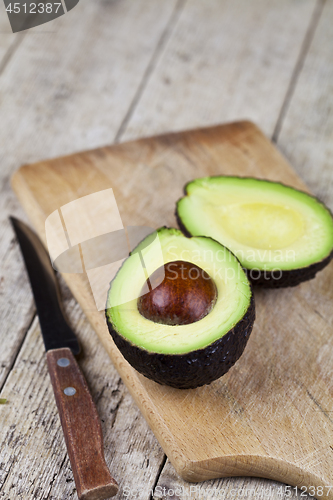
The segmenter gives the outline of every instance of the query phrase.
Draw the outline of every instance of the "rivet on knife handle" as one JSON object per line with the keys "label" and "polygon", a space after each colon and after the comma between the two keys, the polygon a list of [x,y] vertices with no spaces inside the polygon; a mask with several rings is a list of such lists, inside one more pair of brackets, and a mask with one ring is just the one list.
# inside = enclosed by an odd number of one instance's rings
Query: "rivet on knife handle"
{"label": "rivet on knife handle", "polygon": [[66,347],[47,351],[47,358],[48,367],[62,426],[68,452],[76,485],[78,498],[82,500],[102,500],[115,495],[119,489],[116,482],[111,476],[105,461],[104,455],[102,430],[98,414],[94,403],[92,399],[85,379],[70,349]]}

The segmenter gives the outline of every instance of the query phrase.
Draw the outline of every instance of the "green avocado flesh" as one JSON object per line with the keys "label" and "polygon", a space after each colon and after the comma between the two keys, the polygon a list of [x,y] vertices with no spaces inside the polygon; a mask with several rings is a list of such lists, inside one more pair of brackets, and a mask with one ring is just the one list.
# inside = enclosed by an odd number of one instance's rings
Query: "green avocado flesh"
{"label": "green avocado flesh", "polygon": [[[243,317],[249,308],[252,294],[249,282],[237,259],[229,250],[211,238],[201,237],[186,238],[178,229],[160,228],[157,232],[158,237],[147,246],[147,238],[139,244],[122,266],[111,284],[107,300],[107,318],[113,329],[132,344],[153,353],[176,354],[182,354],[204,348],[223,336],[233,328]],[[217,290],[217,300],[212,310],[203,318],[191,324],[179,325],[171,325],[156,323],[142,316],[138,310],[137,299],[148,277],[162,265],[174,261],[185,261],[195,264],[202,269],[214,280]],[[146,269],[141,266],[141,258],[145,261]]]}
{"label": "green avocado flesh", "polygon": [[197,179],[186,185],[186,196],[177,202],[177,215],[181,225],[188,234],[210,236],[227,247],[237,256],[244,268],[271,271],[278,269],[284,271],[304,268],[329,258],[333,250],[333,221],[331,213],[319,200],[305,193],[279,183],[251,178],[218,176]]}

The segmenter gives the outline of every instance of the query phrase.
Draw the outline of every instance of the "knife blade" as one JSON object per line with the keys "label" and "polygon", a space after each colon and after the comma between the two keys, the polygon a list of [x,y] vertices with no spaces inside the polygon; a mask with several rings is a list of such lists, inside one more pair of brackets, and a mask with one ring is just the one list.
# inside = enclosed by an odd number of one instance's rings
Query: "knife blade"
{"label": "knife blade", "polygon": [[37,235],[25,223],[13,217],[9,217],[19,243],[31,285],[35,301],[46,352],[48,369],[58,409],[78,495],[79,500],[102,500],[115,495],[118,490],[118,485],[111,475],[104,458],[103,439],[100,420],[85,379],[78,365],[74,356],[79,353],[80,347],[75,334],[66,320],[62,306],[57,279],[48,254]]}

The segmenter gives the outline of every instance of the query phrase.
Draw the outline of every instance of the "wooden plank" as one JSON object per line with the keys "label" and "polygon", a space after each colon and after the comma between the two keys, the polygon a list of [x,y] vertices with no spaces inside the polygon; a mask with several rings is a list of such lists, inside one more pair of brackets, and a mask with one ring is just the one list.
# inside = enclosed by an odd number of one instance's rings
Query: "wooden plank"
{"label": "wooden plank", "polygon": [[[20,261],[20,256],[13,240],[13,233],[7,221],[7,215],[12,208],[18,204],[10,190],[7,176],[9,172],[6,168],[6,159],[1,158],[0,178],[2,186],[0,201],[0,258],[2,265],[0,280],[0,314],[2,325],[0,336],[1,345],[0,360],[0,388],[1,388],[14,361],[28,327],[32,320],[34,313],[28,284],[22,273],[22,267],[16,263]],[[13,34],[10,25],[3,1],[0,5],[0,76],[10,63],[17,50],[24,38],[24,33]],[[1,120],[5,129],[8,115]]]}
{"label": "wooden plank", "polygon": [[3,193],[0,202],[1,217],[0,228],[0,257],[2,264],[0,283],[0,314],[2,327],[0,334],[1,349],[0,352],[0,388],[1,388],[14,362],[15,358],[34,315],[35,311],[29,285],[23,272],[20,252],[15,242],[14,235],[7,218],[12,207],[17,205],[17,201],[10,203],[13,199],[13,193]]}
{"label": "wooden plank", "polygon": [[25,35],[23,33],[13,34],[5,8],[3,1],[0,5],[0,75],[3,70],[8,63],[15,52],[17,48],[23,40]]}
{"label": "wooden plank", "polygon": [[[7,500],[22,499],[47,500],[72,499],[77,498],[74,483],[46,364],[46,358],[38,321],[35,320],[1,395],[8,399],[8,404],[1,406],[1,425],[3,440],[1,451],[0,476],[0,498]],[[71,323],[79,334],[83,352],[79,362],[87,379],[101,419],[104,437],[106,461],[109,465],[113,475],[118,479],[122,489],[127,488],[134,490],[139,484],[151,489],[155,480],[156,473],[163,458],[163,452],[123,384],[103,348],[78,305],[72,297],[67,288],[63,286],[64,304]]]}
{"label": "wooden plank", "polygon": [[[176,2],[142,0],[140,4],[131,1],[104,3],[106,2],[81,0],[74,11],[54,21],[50,25],[55,31],[46,32],[44,27],[35,28],[24,40],[11,63],[6,68],[0,80],[0,131],[2,146],[0,154],[1,206],[1,231],[0,255],[5,263],[1,277],[2,300],[0,306],[0,313],[5,326],[0,333],[0,341],[3,347],[0,354],[0,388],[11,366],[33,314],[33,305],[28,285],[22,274],[22,263],[17,247],[11,255],[13,234],[7,218],[10,213],[24,217],[9,186],[8,177],[22,163],[108,142],[113,139],[135,93],[161,34],[173,12]],[[77,29],[73,29],[73,15],[81,19]]]}
{"label": "wooden plank", "polygon": [[268,136],[272,135],[281,107],[315,7],[315,0],[296,1],[284,0],[253,0],[249,3],[242,0],[225,1],[215,0],[188,0],[176,26],[123,136],[122,141],[169,131],[187,129],[242,119],[249,119],[257,123]]}
{"label": "wooden plank", "polygon": [[[73,29],[73,12],[52,22],[52,31],[45,31],[45,26],[33,29],[25,39],[0,79],[0,131],[2,146],[0,154],[1,170],[1,226],[0,255],[4,263],[0,282],[2,297],[0,312],[4,325],[0,333],[2,348],[0,355],[0,387],[8,373],[34,312],[29,286],[22,273],[22,261],[18,250],[13,244],[13,233],[6,217],[14,213],[20,217],[24,216],[9,186],[8,177],[23,162],[60,154],[70,148],[90,147],[110,140],[116,132],[127,110],[128,103],[134,95],[157,42],[172,13],[176,2],[160,2],[158,6],[150,0],[141,3],[142,12],[136,3],[128,2],[106,4],[102,2],[90,2],[82,0],[74,11],[81,21],[77,29]],[[5,33],[0,36],[12,39],[24,36]],[[71,135],[79,142],[70,145],[66,142]],[[93,108],[97,101],[100,105],[100,113],[94,113]],[[67,81],[58,80],[58,74],[67,75]],[[0,27],[7,18],[4,11]],[[75,130],[73,136],[68,130]],[[131,31],[131,39],[126,35]],[[85,134],[90,129],[90,136]]]}
{"label": "wooden plank", "polygon": [[[2,321],[0,363],[0,388],[5,381],[18,353],[35,312],[29,285],[24,273],[22,260],[7,218],[11,214],[26,219],[24,214],[9,186],[9,176],[22,163],[112,141],[140,84],[158,43],[174,14],[177,1],[155,3],[151,0],[111,2],[81,0],[75,10],[45,26],[36,27],[25,34],[12,35],[2,3],[0,25],[0,65],[3,71],[0,80],[0,131],[2,147],[0,154],[1,169],[0,174],[1,187],[0,256],[2,263],[0,290],[0,314]],[[62,447],[54,447],[54,461],[50,470],[38,477],[38,468],[49,455],[42,434],[28,434],[31,454],[25,457],[20,428],[16,426],[12,434],[16,446],[11,449],[5,460],[1,460],[3,471],[15,462],[10,484],[14,484],[15,498],[30,499],[35,494],[43,498],[51,480],[57,500],[69,487],[74,498],[73,484],[66,482],[71,476],[67,462],[61,467],[64,457]],[[128,455],[128,459],[133,468],[141,466],[134,459],[141,459],[139,451],[144,455],[143,440],[147,435],[138,422],[141,435],[126,434],[129,421],[123,419],[122,426],[118,424],[120,434],[137,449],[137,456]],[[143,482],[153,481],[164,453],[159,450],[142,477]],[[23,480],[26,469],[30,473],[30,459],[37,460],[30,489],[15,483],[21,473]],[[33,379],[34,365],[21,376],[33,381],[32,392],[26,397],[45,390],[44,381],[38,378]],[[24,349],[34,351],[34,337],[29,333]],[[1,61],[7,45],[12,51],[2,68]],[[45,408],[45,421],[51,421],[55,416]],[[53,435],[60,432],[57,418],[54,423]],[[109,430],[110,426],[110,408],[105,406]],[[14,403],[18,405],[24,396],[20,391]],[[11,386],[6,384],[2,392],[8,396]],[[144,421],[134,409],[135,422]],[[89,383],[94,387],[96,374],[89,378]],[[102,360],[97,354],[94,362],[99,366]],[[105,393],[108,394],[108,380],[105,380]],[[15,410],[8,418],[14,420]],[[126,395],[124,401],[131,401],[130,396]],[[91,357],[96,352],[92,348]],[[74,141],[68,141],[70,135]],[[132,479],[129,473],[129,484]]]}
{"label": "wooden plank", "polygon": [[111,143],[135,94],[156,46],[174,11],[177,0],[156,2],[151,0],[112,2],[81,0],[74,10],[50,23],[51,31],[47,31],[41,26],[29,33],[0,79],[0,105],[2,148],[0,159],[3,171],[9,172],[22,163]]}
{"label": "wooden plank", "polygon": [[[260,291],[256,292],[257,320],[245,353],[228,374],[210,385],[191,391],[181,391],[158,385],[137,374],[124,360],[114,345],[106,327],[104,315],[96,310],[86,278],[81,274],[67,274],[66,278],[139,407],[180,475],[186,480],[195,481],[224,476],[237,475],[262,476],[300,486],[330,486],[333,457],[329,445],[333,436],[333,423],[329,416],[333,403],[331,396],[332,380],[327,374],[330,354],[329,344],[332,333],[330,322],[332,293],[330,286],[333,269],[331,264],[317,279],[293,289]],[[16,173],[13,179],[14,188],[43,238],[45,218],[61,205],[112,185],[125,224],[147,224],[151,227],[173,223],[174,201],[180,197],[183,183],[196,176],[222,174],[252,175],[282,181],[300,188],[305,186],[266,138],[249,121],[213,128],[152,138],[26,166]],[[327,493],[327,499],[333,498],[333,491]],[[83,182],[89,174],[89,183]]]}
{"label": "wooden plank", "polygon": [[333,102],[333,46],[332,42],[333,34],[333,2],[326,2],[325,6],[298,81],[278,139],[278,145],[294,165],[297,171],[314,193],[318,196],[333,210],[333,120],[332,110]]}

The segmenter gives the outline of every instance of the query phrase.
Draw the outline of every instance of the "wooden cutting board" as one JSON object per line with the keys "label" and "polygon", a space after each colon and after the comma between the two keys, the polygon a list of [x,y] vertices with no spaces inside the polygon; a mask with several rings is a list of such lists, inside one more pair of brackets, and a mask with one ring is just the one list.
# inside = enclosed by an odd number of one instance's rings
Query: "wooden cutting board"
{"label": "wooden cutting board", "polygon": [[[257,316],[254,329],[244,353],[234,367],[224,376],[210,385],[193,390],[178,390],[155,384],[132,369],[115,347],[106,327],[104,313],[96,310],[86,274],[64,274],[66,281],[85,312],[133,397],[179,475],[189,482],[227,476],[253,476],[269,478],[306,489],[322,498],[333,499],[333,345],[332,310],[333,288],[333,268],[331,264],[311,281],[292,289],[259,290],[255,293]],[[54,211],[77,198],[112,187],[124,225],[176,226],[174,212],[176,200],[181,197],[184,184],[193,178],[209,175],[226,174],[264,178],[283,182],[301,189],[307,189],[286,161],[256,126],[248,121],[165,135],[98,149],[21,167],[12,177],[12,186],[37,231],[45,243],[45,220]]]}

